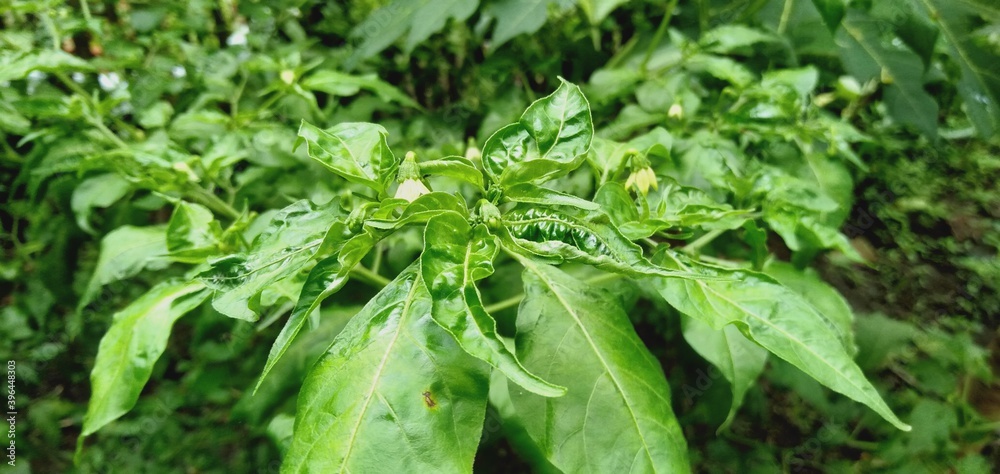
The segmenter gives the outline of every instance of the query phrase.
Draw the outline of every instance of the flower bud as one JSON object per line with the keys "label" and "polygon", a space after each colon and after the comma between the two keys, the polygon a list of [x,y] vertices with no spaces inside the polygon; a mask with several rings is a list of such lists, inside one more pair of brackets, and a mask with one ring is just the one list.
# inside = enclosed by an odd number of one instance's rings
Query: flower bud
{"label": "flower bud", "polygon": [[679,103],[675,103],[671,105],[668,111],[668,117],[674,119],[683,119],[683,106]]}
{"label": "flower bud", "polygon": [[295,72],[292,70],[282,70],[279,75],[281,80],[288,85],[292,85],[295,79]]}

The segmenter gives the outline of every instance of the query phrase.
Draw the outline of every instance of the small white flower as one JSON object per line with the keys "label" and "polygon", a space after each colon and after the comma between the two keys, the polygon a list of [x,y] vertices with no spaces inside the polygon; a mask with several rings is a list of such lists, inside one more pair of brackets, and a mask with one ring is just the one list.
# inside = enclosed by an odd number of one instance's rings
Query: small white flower
{"label": "small white flower", "polygon": [[409,202],[412,202],[421,196],[431,192],[423,182],[419,179],[406,179],[400,183],[394,197],[398,199],[403,199]]}
{"label": "small white flower", "polygon": [[249,27],[245,24],[239,24],[230,36],[226,40],[227,45],[232,46],[243,46],[247,44],[247,38],[249,31]]}
{"label": "small white flower", "polygon": [[84,74],[80,72],[74,72],[71,77],[73,81],[79,84],[81,84],[84,82],[86,78]]}
{"label": "small white flower", "polygon": [[171,70],[171,74],[174,78],[179,79],[186,77],[186,69],[180,65],[176,65]]}
{"label": "small white flower", "polygon": [[110,91],[114,90],[120,86],[122,82],[120,76],[115,72],[108,73],[100,73],[98,76],[98,82],[101,88],[105,91]]}
{"label": "small white flower", "polygon": [[292,70],[282,70],[279,75],[281,80],[288,85],[292,85],[295,79],[295,72]]}

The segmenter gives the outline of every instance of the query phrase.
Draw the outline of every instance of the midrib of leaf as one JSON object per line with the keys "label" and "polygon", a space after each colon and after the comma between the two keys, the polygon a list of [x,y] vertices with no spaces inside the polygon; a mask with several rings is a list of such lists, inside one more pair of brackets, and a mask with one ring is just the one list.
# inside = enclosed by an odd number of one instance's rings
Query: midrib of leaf
{"label": "midrib of leaf", "polygon": [[[832,365],[824,358],[811,349],[811,347],[769,321],[765,318],[740,305],[736,302],[711,288],[701,281],[695,280],[696,283],[703,291],[712,293],[724,301],[741,310],[745,313],[764,323],[768,326],[784,335],[787,339],[804,348],[818,360],[832,369],[832,371],[840,376],[863,394],[871,401],[870,395],[864,389],[864,387],[857,385],[854,380],[842,372]],[[683,264],[680,260],[674,259],[677,264],[690,270],[690,268]],[[883,402],[880,400],[872,400],[877,405]]]}
{"label": "midrib of leaf", "polygon": [[[981,69],[968,57],[968,53],[963,47],[961,42],[950,27],[948,23],[942,19],[936,22],[940,29],[945,35],[951,45],[971,71],[978,74],[972,74],[974,79],[978,84],[983,92],[988,95],[991,93],[991,89],[985,81],[983,76],[987,75],[990,72]],[[931,12],[939,18],[943,18],[941,14],[929,0],[920,0],[926,7]],[[1000,128],[1000,123],[998,123],[994,114],[987,114],[995,128]],[[993,107],[1000,107],[1000,97],[993,97]],[[980,6],[973,4],[974,8],[978,9]],[[1000,80],[1000,76],[995,79]],[[1000,14],[999,10],[996,14]]]}
{"label": "midrib of leaf", "polygon": [[[568,108],[568,100],[564,101],[564,105],[562,108],[560,117],[559,128],[554,142],[550,148],[543,154],[542,159],[546,158],[549,154],[560,142],[561,134],[563,130],[564,126],[566,122],[566,115]],[[564,98],[564,99],[568,99],[568,92]]]}
{"label": "midrib of leaf", "polygon": [[[617,377],[611,369],[600,350],[599,351],[589,332],[583,324],[575,310],[562,296],[539,270],[537,266],[527,258],[521,259],[523,265],[537,275],[539,278],[551,292],[572,317],[583,334],[592,350],[597,356],[602,365],[614,384],[616,390],[626,402],[625,404],[633,421],[637,433],[643,445],[643,450],[653,466],[655,462],[649,452],[649,445],[639,425],[637,417],[631,405],[631,402],[625,393]],[[586,442],[587,435],[584,433],[584,442]]]}
{"label": "midrib of leaf", "polygon": [[[373,375],[371,384],[365,397],[363,406],[352,429],[350,440],[340,468],[340,473],[350,472],[348,466],[361,424],[373,398],[380,378],[405,324],[404,318],[406,318],[418,285],[415,279],[404,301],[404,305],[399,317],[396,329],[391,340],[386,348],[378,368]],[[334,428],[336,424],[331,424],[324,430],[324,436],[315,437],[301,459],[307,459],[318,443],[328,432]]]}
{"label": "midrib of leaf", "polygon": [[[341,143],[346,150],[351,159],[351,161],[357,168],[361,173],[365,174],[366,179],[374,182],[375,178],[367,174],[364,169],[360,164],[360,162],[351,149],[343,139],[337,135],[327,133]],[[336,155],[322,146],[317,142],[317,146],[318,146],[326,152],[332,156],[336,156]]]}
{"label": "midrib of leaf", "polygon": [[[892,75],[893,81],[893,85],[898,85],[898,80],[901,78],[897,76],[895,69],[889,67],[889,61],[872,48],[864,39],[864,35],[852,27],[848,22],[844,21],[842,25],[846,32],[853,37],[866,53],[872,58],[883,68],[889,70]],[[910,106],[912,110],[919,110],[918,105],[912,98],[910,94],[904,91],[901,95]],[[922,86],[918,89],[923,90]]]}

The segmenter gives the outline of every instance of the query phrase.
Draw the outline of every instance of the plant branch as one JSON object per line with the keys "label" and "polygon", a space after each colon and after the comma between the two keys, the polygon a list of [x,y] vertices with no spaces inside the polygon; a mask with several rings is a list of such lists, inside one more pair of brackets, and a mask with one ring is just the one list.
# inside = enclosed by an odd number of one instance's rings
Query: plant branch
{"label": "plant branch", "polygon": [[360,265],[352,269],[350,273],[351,275],[360,281],[364,282],[373,286],[385,287],[392,281]]}

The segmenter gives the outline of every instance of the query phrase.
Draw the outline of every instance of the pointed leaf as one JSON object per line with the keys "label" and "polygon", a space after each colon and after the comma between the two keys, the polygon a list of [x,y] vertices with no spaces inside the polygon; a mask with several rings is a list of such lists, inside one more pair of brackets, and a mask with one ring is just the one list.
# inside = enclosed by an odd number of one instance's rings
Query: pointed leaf
{"label": "pointed leaf", "polygon": [[554,205],[567,206],[590,211],[600,209],[596,203],[571,195],[539,186],[529,183],[522,183],[507,188],[504,192],[504,197],[508,200],[513,202],[546,205]]}
{"label": "pointed leaf", "polygon": [[496,331],[496,322],[483,308],[479,292],[474,282],[492,274],[494,270],[492,263],[498,251],[496,239],[483,225],[471,226],[464,217],[454,214],[443,214],[431,219],[427,225],[424,238],[425,244],[421,260],[421,272],[433,298],[433,319],[451,334],[465,351],[502,371],[510,380],[531,391],[544,396],[559,396],[566,392],[563,388],[550,384],[525,370],[517,359],[506,347]]}
{"label": "pointed leaf", "polygon": [[110,283],[131,277],[146,269],[162,269],[169,263],[165,257],[167,253],[166,236],[166,228],[162,226],[143,227],[123,226],[108,233],[101,241],[101,250],[96,267],[85,292],[81,297],[78,308],[84,308],[98,295],[102,287]]}
{"label": "pointed leaf", "polygon": [[226,256],[211,263],[211,268],[198,276],[209,287],[215,290],[212,306],[221,313],[233,318],[254,321],[259,317],[261,292],[267,287],[299,272],[312,260],[332,225],[346,217],[337,200],[318,207],[305,199],[284,208],[273,217],[266,230],[256,238],[249,253]]}
{"label": "pointed leaf", "polygon": [[695,351],[719,370],[731,386],[732,400],[730,411],[718,431],[724,430],[730,425],[743,401],[746,391],[756,383],[766,364],[768,352],[739,332],[735,325],[727,325],[718,331],[702,320],[684,316],[682,320],[684,338]]}
{"label": "pointed leaf", "polygon": [[398,164],[386,142],[387,131],[380,125],[368,123],[342,123],[325,130],[303,121],[298,132],[299,140],[306,143],[309,156],[348,181],[367,186],[377,191],[380,196],[384,196],[390,183],[395,180]]}
{"label": "pointed leaf", "polygon": [[526,366],[567,387],[567,396],[548,399],[510,387],[510,394],[518,419],[551,462],[564,472],[690,472],[685,439],[671,408],[670,390],[660,366],[640,340],[620,304],[609,293],[587,288],[586,284],[553,267],[521,259],[524,266],[524,298],[518,312],[517,352]]}
{"label": "pointed leaf", "polygon": [[286,351],[300,331],[307,319],[327,297],[337,292],[347,282],[350,272],[374,246],[378,240],[370,233],[366,232],[354,236],[346,223],[336,222],[330,230],[327,239],[329,250],[322,253],[332,253],[331,256],[319,261],[310,272],[301,290],[297,301],[288,320],[277,337],[270,351],[261,375],[254,389],[256,391],[274,366]]}
{"label": "pointed leaf", "polygon": [[901,430],[909,431],[910,427],[901,421],[891,410],[852,359],[842,343],[835,325],[812,307],[799,295],[772,281],[764,275],[743,271],[733,272],[692,262],[667,249],[661,253],[659,259],[665,267],[714,275],[728,274],[736,281],[715,281],[669,278],[655,280],[656,288],[665,300],[684,314],[704,321],[719,331],[728,324],[734,324],[747,336],[777,356],[789,362],[828,387],[868,406]]}
{"label": "pointed leaf", "polygon": [[625,238],[614,226],[606,214],[577,212],[570,210],[560,211],[538,207],[516,207],[503,216],[504,229],[501,233],[505,246],[521,254],[539,256],[558,264],[564,261],[578,261],[610,271],[637,277],[648,276],[670,276],[678,273],[654,265],[643,256],[641,247]]}
{"label": "pointed leaf", "polygon": [[594,132],[589,103],[577,86],[561,79],[561,86],[550,95],[536,101],[527,108],[517,124],[512,124],[500,129],[483,146],[483,162],[486,172],[494,182],[509,185],[526,182],[540,183],[565,174],[579,167],[590,147]]}
{"label": "pointed leaf", "polygon": [[328,351],[310,371],[299,395],[294,434],[282,467],[282,473],[317,472],[331,473],[366,472],[418,473],[435,472],[470,473],[485,415],[489,375],[488,367],[459,349],[452,338],[431,320],[431,300],[419,276],[416,263],[403,272],[362,309],[337,337]]}
{"label": "pointed leaf", "polygon": [[209,293],[202,290],[205,286],[197,282],[164,282],[154,287],[127,307],[114,315],[112,325],[101,340],[91,376],[92,393],[83,422],[82,436],[87,436],[126,413],[134,406],[151,374],[154,365],[166,347],[173,323],[179,318],[202,303]]}

